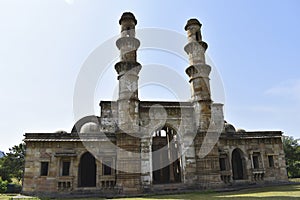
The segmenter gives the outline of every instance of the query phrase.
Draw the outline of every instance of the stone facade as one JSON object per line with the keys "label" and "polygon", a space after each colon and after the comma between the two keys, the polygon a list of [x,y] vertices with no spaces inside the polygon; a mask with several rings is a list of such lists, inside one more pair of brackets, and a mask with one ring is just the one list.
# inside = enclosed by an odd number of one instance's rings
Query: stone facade
{"label": "stone facade", "polygon": [[22,193],[27,194],[66,195],[94,194],[109,195],[137,194],[163,191],[231,187],[241,184],[256,184],[272,182],[283,182],[287,181],[284,155],[281,138],[283,133],[279,131],[267,131],[247,132],[243,130],[237,130],[224,120],[222,104],[212,103],[209,81],[211,67],[205,63],[205,51],[208,45],[203,41],[200,30],[201,25],[197,19],[189,19],[185,27],[188,37],[188,43],[184,48],[189,57],[190,65],[186,70],[192,90],[191,101],[179,102],[140,101],[138,97],[138,85],[139,73],[142,67],[136,60],[137,50],[140,44],[139,40],[135,36],[136,18],[130,13],[124,13],[119,22],[121,26],[121,37],[115,42],[120,51],[120,62],[116,63],[115,68],[118,74],[119,86],[119,96],[117,101],[100,101],[101,112],[99,116],[87,116],[76,122],[71,132],[41,133],[25,133],[26,151],[25,170]]}

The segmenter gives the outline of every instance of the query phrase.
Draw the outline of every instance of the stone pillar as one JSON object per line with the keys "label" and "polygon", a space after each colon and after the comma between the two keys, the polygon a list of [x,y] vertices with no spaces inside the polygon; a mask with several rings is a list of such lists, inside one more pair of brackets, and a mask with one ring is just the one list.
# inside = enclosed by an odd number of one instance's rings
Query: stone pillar
{"label": "stone pillar", "polygon": [[151,190],[152,180],[152,149],[151,138],[149,137],[142,137],[141,140],[141,178],[143,190],[144,192],[148,192]]}
{"label": "stone pillar", "polygon": [[140,44],[139,40],[135,38],[135,26],[137,22],[133,14],[128,12],[124,12],[119,22],[121,26],[121,37],[115,42],[120,52],[120,61],[114,66],[118,74],[119,85],[118,110],[118,130],[116,133],[116,145],[118,146],[116,163],[117,171],[116,178],[117,180],[116,185],[122,193],[139,193],[141,190],[141,180],[140,178],[141,170],[140,149],[141,143],[139,135],[139,115],[138,82],[139,76],[138,76],[141,66],[136,60],[136,52]]}

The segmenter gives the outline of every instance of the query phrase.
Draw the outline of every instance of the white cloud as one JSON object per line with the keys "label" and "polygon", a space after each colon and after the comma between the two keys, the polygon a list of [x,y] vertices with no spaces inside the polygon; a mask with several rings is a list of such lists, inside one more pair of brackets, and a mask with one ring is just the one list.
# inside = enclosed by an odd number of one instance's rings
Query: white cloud
{"label": "white cloud", "polygon": [[278,96],[283,97],[295,99],[300,99],[300,80],[288,80],[283,82],[282,82],[276,86],[273,87],[269,89],[265,92],[265,94],[270,95]]}

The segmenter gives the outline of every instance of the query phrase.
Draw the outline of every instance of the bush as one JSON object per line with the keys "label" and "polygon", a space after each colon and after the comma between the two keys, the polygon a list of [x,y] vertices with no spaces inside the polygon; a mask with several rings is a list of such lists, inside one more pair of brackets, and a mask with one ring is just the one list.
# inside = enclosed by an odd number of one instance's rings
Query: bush
{"label": "bush", "polygon": [[2,193],[6,192],[8,183],[7,181],[3,181],[1,177],[0,178],[0,193]]}
{"label": "bush", "polygon": [[6,193],[20,193],[22,188],[22,186],[18,184],[7,184],[7,188]]}

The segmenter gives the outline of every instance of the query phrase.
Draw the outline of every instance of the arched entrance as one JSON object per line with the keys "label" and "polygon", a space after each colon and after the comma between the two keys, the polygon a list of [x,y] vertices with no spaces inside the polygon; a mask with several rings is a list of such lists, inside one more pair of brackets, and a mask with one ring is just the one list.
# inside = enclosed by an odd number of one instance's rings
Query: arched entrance
{"label": "arched entrance", "polygon": [[81,187],[95,187],[96,185],[96,164],[94,156],[91,153],[87,152],[81,156],[80,161],[78,172],[78,186]]}
{"label": "arched entrance", "polygon": [[240,180],[245,178],[244,161],[243,157],[243,153],[240,149],[236,148],[232,153],[232,164],[233,180]]}
{"label": "arched entrance", "polygon": [[181,168],[180,153],[179,146],[178,137],[175,130],[166,126],[161,129],[156,131],[152,135],[152,156],[153,178],[153,184],[176,183],[181,182]]}

